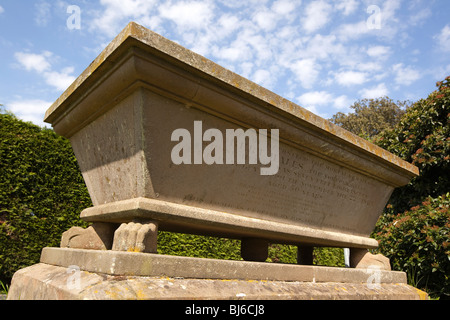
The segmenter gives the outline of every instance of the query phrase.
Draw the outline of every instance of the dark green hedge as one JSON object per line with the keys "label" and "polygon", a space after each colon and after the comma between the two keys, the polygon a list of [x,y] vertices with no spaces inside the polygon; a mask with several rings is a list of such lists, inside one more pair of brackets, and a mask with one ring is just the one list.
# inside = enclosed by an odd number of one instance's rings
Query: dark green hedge
{"label": "dark green hedge", "polygon": [[44,246],[58,246],[62,232],[75,225],[86,225],[78,218],[81,210],[92,205],[82,177],[79,170],[69,142],[49,129],[41,128],[33,124],[19,120],[11,114],[0,114],[0,280],[7,281],[15,271],[21,268],[38,262],[41,250]]}

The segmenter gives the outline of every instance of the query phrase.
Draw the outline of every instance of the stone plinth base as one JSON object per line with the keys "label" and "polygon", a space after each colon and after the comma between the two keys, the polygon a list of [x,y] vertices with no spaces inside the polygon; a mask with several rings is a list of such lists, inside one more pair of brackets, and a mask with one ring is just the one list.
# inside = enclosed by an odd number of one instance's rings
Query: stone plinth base
{"label": "stone plinth base", "polygon": [[161,299],[345,299],[427,299],[426,294],[406,284],[406,276],[403,272],[310,266],[192,258],[160,255],[155,254],[54,248],[44,248],[40,263],[18,271],[14,276],[9,293],[8,299]]}

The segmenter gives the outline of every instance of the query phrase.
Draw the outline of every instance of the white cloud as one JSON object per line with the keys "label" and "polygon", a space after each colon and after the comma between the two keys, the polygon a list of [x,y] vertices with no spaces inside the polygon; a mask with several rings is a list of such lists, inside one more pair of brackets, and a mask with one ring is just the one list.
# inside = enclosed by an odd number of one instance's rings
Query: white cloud
{"label": "white cloud", "polygon": [[30,121],[37,125],[44,126],[44,125],[49,126],[43,122],[43,117],[46,110],[50,107],[52,103],[50,102],[38,99],[30,100],[18,100],[7,103],[8,110],[12,112],[19,118],[25,121]]}
{"label": "white cloud", "polygon": [[302,107],[316,115],[319,115],[319,111],[316,106],[312,105],[306,105],[308,106],[304,106]]}
{"label": "white cloud", "polygon": [[256,22],[259,27],[264,30],[269,31],[275,28],[275,27],[277,23],[277,18],[279,17],[276,13],[266,9],[264,10],[260,10],[256,12],[253,18],[253,21]]}
{"label": "white cloud", "polygon": [[212,48],[212,51],[215,56],[221,59],[237,62],[247,60],[248,56],[249,56],[250,48],[246,45],[235,41],[235,42],[232,43],[230,47],[220,47],[216,46]]}
{"label": "white cloud", "polygon": [[328,118],[331,116],[328,114],[320,113],[319,109],[320,107],[329,109],[329,107],[334,108],[331,110],[338,110],[342,112],[350,112],[350,106],[352,105],[353,101],[345,95],[341,95],[336,97],[331,93],[321,90],[323,91],[314,91],[308,92],[296,98],[296,101],[298,101],[299,105],[315,114],[320,116],[324,118]]}
{"label": "white cloud", "polygon": [[35,71],[39,73],[49,70],[51,66],[48,60],[52,55],[52,53],[48,51],[45,51],[41,54],[37,54],[18,52],[14,55],[17,61],[28,71]]}
{"label": "white cloud", "polygon": [[355,40],[367,34],[371,31],[368,27],[367,29],[367,24],[365,20],[359,22],[353,23],[344,24],[340,25],[336,28],[335,27],[335,32],[334,32],[341,41]]}
{"label": "white cloud", "polygon": [[1,5],[0,8],[0,14],[4,12],[4,9]]}
{"label": "white cloud", "polygon": [[273,57],[274,50],[267,38],[266,38],[259,34],[255,33],[245,38],[244,42],[248,43],[251,47],[255,55],[256,59],[255,63],[258,65],[271,60]]}
{"label": "white cloud", "polygon": [[381,83],[376,86],[371,88],[365,89],[360,90],[359,93],[360,94],[362,98],[373,99],[381,97],[386,96],[388,95],[389,91],[384,83]]}
{"label": "white cloud", "polygon": [[349,86],[362,84],[367,81],[367,74],[362,72],[350,71],[343,71],[345,72],[340,72],[335,74],[335,78],[337,82],[341,85],[345,86]]}
{"label": "white cloud", "polygon": [[304,94],[297,98],[297,100],[301,106],[311,112],[324,118],[328,117],[327,115],[320,112],[318,108],[320,106],[333,105],[333,99],[334,101],[333,95],[325,91],[311,91],[313,92],[308,92]]}
{"label": "white cloud", "polygon": [[341,110],[341,112],[348,111],[350,110],[350,106],[352,105],[352,100],[350,100],[346,95],[342,95],[334,99],[334,107],[337,109]]}
{"label": "white cloud", "polygon": [[[100,0],[100,4],[105,8],[103,10],[96,12],[96,18],[92,20],[90,28],[96,32],[100,31],[107,36],[112,37],[118,34],[119,31],[131,20],[149,23],[150,22],[154,23],[158,21],[153,18],[154,14],[152,11],[156,2],[155,0]],[[157,27],[153,24],[153,28]]]}
{"label": "white cloud", "polygon": [[222,38],[228,36],[238,29],[240,26],[240,22],[239,18],[234,15],[228,14],[224,14],[219,18],[218,22],[220,29],[219,31],[221,36],[219,37]]}
{"label": "white cloud", "polygon": [[214,17],[214,13],[213,6],[209,2],[199,1],[183,1],[174,4],[167,2],[163,4],[159,7],[159,12],[161,17],[171,20],[179,27],[185,30],[188,29],[198,29],[207,26]]}
{"label": "white cloud", "polygon": [[330,4],[325,1],[321,0],[317,0],[309,3],[305,10],[305,16],[302,17],[301,21],[303,29],[307,32],[310,33],[314,32],[324,27],[330,20],[330,16],[332,8]]}
{"label": "white cloud", "polygon": [[370,57],[374,58],[381,59],[387,58],[390,54],[391,52],[390,47],[377,45],[379,46],[372,46],[367,49],[367,53]]}
{"label": "white cloud", "polygon": [[293,11],[296,7],[296,4],[298,7],[301,3],[301,1],[297,1],[294,3],[293,1],[289,0],[279,0],[274,2],[272,6],[272,10],[277,14],[283,16],[287,15]]}
{"label": "white cloud", "polygon": [[381,17],[381,29],[375,31],[379,31],[379,35],[384,38],[390,39],[394,39],[402,28],[406,27],[408,25],[404,21],[400,21],[396,14],[397,10],[401,9],[401,0],[385,0],[381,9],[380,13]]}
{"label": "white cloud", "polygon": [[304,94],[297,98],[297,100],[301,106],[307,109],[316,114],[319,106],[331,106],[336,109],[340,110],[344,112],[349,111],[353,101],[345,95],[343,95],[336,97],[332,94],[326,91],[312,91]]}
{"label": "white cloud", "polygon": [[254,66],[252,62],[244,62],[239,65],[239,71],[237,71],[239,74],[246,78],[250,78],[253,67]]}
{"label": "white cloud", "polygon": [[409,23],[414,26],[422,24],[422,23],[432,15],[431,9],[429,8],[425,8],[423,9],[417,10],[415,14],[411,15],[409,18]]}
{"label": "white cloud", "polygon": [[291,70],[304,88],[308,89],[312,88],[313,84],[316,82],[319,72],[320,66],[316,63],[315,59],[303,59],[295,62],[290,65]]}
{"label": "white cloud", "polygon": [[358,63],[355,67],[355,69],[359,70],[362,72],[374,72],[379,71],[383,69],[383,64],[382,64],[378,62],[368,61],[363,61],[365,62]]}
{"label": "white cloud", "polygon": [[46,83],[54,87],[58,90],[63,91],[67,89],[73,82],[76,78],[70,74],[74,72],[74,68],[73,67],[69,67],[64,69],[60,72],[53,71],[49,72],[45,72],[44,75]]}
{"label": "white cloud", "polygon": [[262,69],[257,69],[252,78],[253,81],[258,84],[266,88],[270,88],[273,85],[275,78],[269,71]]}
{"label": "white cloud", "polygon": [[[365,19],[358,22],[350,23],[345,23],[336,27],[334,32],[340,40],[345,41],[360,39],[361,37],[370,35],[379,38],[387,39],[391,40],[395,38],[400,30],[404,30],[408,25],[403,21],[400,21],[396,14],[401,4],[401,0],[386,0],[381,3],[384,5],[377,6],[379,11],[367,13]],[[380,28],[368,28],[368,22],[372,21],[375,17],[375,22],[379,16],[380,20]],[[366,1],[366,2],[373,6],[375,1]],[[401,34],[404,36],[407,34]]]}
{"label": "white cloud", "polygon": [[65,90],[76,78],[70,74],[74,72],[74,67],[69,67],[65,68],[60,72],[52,70],[51,64],[49,60],[53,55],[50,51],[45,51],[41,54],[28,53],[20,52],[16,52],[14,55],[19,64],[23,67],[28,71],[34,71],[43,76],[46,83],[61,91]]}
{"label": "white cloud", "polygon": [[406,86],[410,85],[414,82],[421,78],[420,72],[408,66],[404,66],[402,65],[404,64],[400,63],[399,64],[395,64],[392,68],[395,75],[395,82],[400,85],[406,85]]}
{"label": "white cloud", "polygon": [[100,0],[101,9],[89,13],[94,17],[89,24],[90,31],[106,36],[110,38],[116,36],[126,25],[130,21],[134,21],[177,42],[190,49],[200,54],[207,56],[210,52],[215,42],[229,35],[240,26],[240,21],[231,14],[222,14],[220,21],[215,15],[215,6],[213,1],[200,1],[196,0],[178,1],[171,0],[167,1],[147,0]]}
{"label": "white cloud", "polygon": [[347,16],[355,12],[358,7],[359,4],[357,0],[338,0],[340,1],[335,1],[335,8],[338,10],[343,11],[341,12],[345,15],[343,16]]}
{"label": "white cloud", "polygon": [[248,5],[254,6],[265,2],[267,1],[255,0],[250,0],[246,1],[238,0],[216,0],[219,2],[223,5],[229,8],[234,9],[240,8],[245,6]]}
{"label": "white cloud", "polygon": [[309,38],[307,42],[305,41],[306,46],[304,50],[302,50],[302,54],[306,57],[321,59],[325,59],[331,56],[336,57],[339,55],[344,53],[345,49],[340,43],[335,40],[337,40],[335,35],[325,35],[317,34],[310,38]]}
{"label": "white cloud", "polygon": [[382,14],[386,16],[385,19],[390,19],[395,18],[395,13],[399,8],[400,10],[402,0],[385,0],[387,1],[383,1]]}
{"label": "white cloud", "polygon": [[440,49],[445,52],[450,52],[450,25],[446,25],[440,32],[438,35],[434,36],[434,38],[437,42],[439,46]]}
{"label": "white cloud", "polygon": [[34,9],[35,14],[35,18],[34,20],[38,26],[46,26],[51,17],[51,4],[45,1],[40,1],[39,3],[35,4],[35,11]]}
{"label": "white cloud", "polygon": [[311,91],[313,92],[308,92],[298,97],[298,101],[305,107],[310,106],[316,106],[321,105],[330,104],[333,99],[332,95],[325,91]]}

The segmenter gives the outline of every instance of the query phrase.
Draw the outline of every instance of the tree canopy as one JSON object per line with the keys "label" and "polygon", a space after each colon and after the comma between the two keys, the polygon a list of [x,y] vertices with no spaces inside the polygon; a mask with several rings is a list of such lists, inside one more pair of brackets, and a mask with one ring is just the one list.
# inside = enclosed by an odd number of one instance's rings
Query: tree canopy
{"label": "tree canopy", "polygon": [[330,121],[357,135],[369,140],[387,129],[393,128],[399,121],[404,114],[407,108],[411,103],[407,101],[399,101],[395,102],[391,99],[387,97],[383,97],[375,99],[364,99],[356,101],[350,108],[355,111],[347,114],[340,112],[336,113]]}

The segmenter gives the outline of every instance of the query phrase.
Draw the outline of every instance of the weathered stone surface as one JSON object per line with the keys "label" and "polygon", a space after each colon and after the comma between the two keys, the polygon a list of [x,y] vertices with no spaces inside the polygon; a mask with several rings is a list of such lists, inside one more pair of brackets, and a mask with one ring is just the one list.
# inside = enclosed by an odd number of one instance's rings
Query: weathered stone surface
{"label": "weathered stone surface", "polygon": [[119,228],[115,232],[113,245],[112,250],[115,251],[141,252],[150,253],[157,253],[157,232],[158,228],[157,223],[153,222],[140,223],[138,222],[132,222],[130,223],[125,223],[121,224]]}
{"label": "weathered stone surface", "polygon": [[74,275],[68,269],[63,267],[44,264],[38,264],[22,269],[16,272],[13,277],[7,299],[10,300],[69,300],[84,299],[80,295],[81,291],[85,288],[102,282],[106,277],[102,275],[84,272],[79,273],[79,282],[72,286]]}
{"label": "weathered stone surface", "polygon": [[366,250],[362,249],[351,249],[350,258],[350,266],[354,268],[364,269],[373,268],[373,267],[378,268],[389,271],[391,268],[389,259],[381,254],[374,255]]}
{"label": "weathered stone surface", "polygon": [[370,288],[364,283],[307,282],[289,281],[264,281],[225,279],[227,280],[170,278],[162,277],[113,276],[81,271],[76,276],[80,278],[74,283],[73,279],[74,275],[67,272],[67,268],[45,264],[41,263],[18,271],[14,276],[7,300],[35,300],[39,299],[64,300],[91,300],[102,300],[149,299],[153,300],[164,299],[239,299],[243,300],[274,299],[297,299],[301,300],[334,299],[376,300],[389,299],[427,299],[426,293],[405,284],[382,283],[377,288]]}
{"label": "weathered stone surface", "polygon": [[112,241],[115,225],[108,223],[94,223],[93,225],[85,229],[78,227],[72,227],[67,231],[63,233],[60,246],[63,248],[75,248],[84,249],[103,250],[107,250],[111,249],[112,245]]}
{"label": "weathered stone surface", "polygon": [[[64,232],[63,232],[61,240],[60,247],[65,248],[70,248],[71,246],[71,241],[74,242],[75,238],[82,237],[82,235],[86,233],[86,229],[85,229],[81,227],[71,227],[70,229]],[[103,248],[99,247],[97,248],[100,250]],[[78,248],[76,247],[74,246],[74,248]]]}
{"label": "weathered stone surface", "polygon": [[137,198],[96,206],[83,210],[81,215],[84,220],[91,221],[105,221],[121,223],[136,219],[146,219],[158,221],[158,229],[184,233],[194,233],[236,238],[251,237],[259,238],[263,235],[274,243],[280,242],[293,244],[304,243],[312,243],[323,246],[330,245],[344,247],[348,246],[366,248],[375,248],[378,244],[376,240],[360,236],[310,228],[236,215],[225,212],[206,209],[154,199],[142,198]]}
{"label": "weathered stone surface", "polygon": [[[269,263],[241,261],[196,258],[143,253],[115,251],[101,251],[74,249],[52,248],[44,248],[41,257],[41,262],[66,267],[76,265],[82,270],[99,273],[115,275],[162,277],[174,277],[216,279],[264,280],[285,281],[328,282],[351,283],[366,283],[371,275],[364,269],[324,267],[323,266]],[[381,283],[406,283],[406,276],[405,272],[379,270],[377,280]]]}

